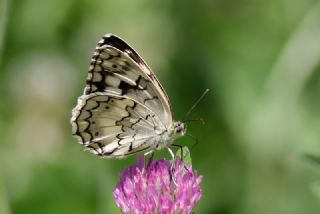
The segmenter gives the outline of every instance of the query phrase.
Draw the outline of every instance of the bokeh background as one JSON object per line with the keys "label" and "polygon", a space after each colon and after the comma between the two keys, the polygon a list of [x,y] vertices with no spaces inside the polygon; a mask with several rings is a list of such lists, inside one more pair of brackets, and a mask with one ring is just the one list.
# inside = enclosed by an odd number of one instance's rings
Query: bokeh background
{"label": "bokeh background", "polygon": [[[320,155],[320,0],[193,0],[159,1],[137,0],[132,1],[106,0],[42,0],[11,1],[0,0],[0,196],[0,213],[6,214],[67,213],[89,214],[120,213],[113,200],[112,191],[116,185],[119,173],[127,166],[135,162],[135,156],[124,160],[101,159],[87,152],[71,137],[70,115],[78,97],[83,91],[90,59],[96,44],[102,35],[111,32],[123,38],[136,49],[158,76],[171,99],[176,120],[181,119],[193,103],[207,87],[212,90],[192,114],[192,118],[204,118],[207,124],[195,123],[189,124],[188,131],[200,141],[192,150],[193,166],[203,177],[203,197],[195,213],[239,214],[283,214],[320,213],[320,166],[305,155]],[[190,138],[186,137],[178,140],[179,144],[192,146],[195,142]],[[157,153],[157,158],[169,157],[167,151]]]}

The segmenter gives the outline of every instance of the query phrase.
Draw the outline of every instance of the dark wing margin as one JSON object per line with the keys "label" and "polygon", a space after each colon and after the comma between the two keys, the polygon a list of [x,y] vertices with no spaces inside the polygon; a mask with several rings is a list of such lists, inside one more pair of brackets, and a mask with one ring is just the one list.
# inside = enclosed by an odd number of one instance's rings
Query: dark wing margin
{"label": "dark wing margin", "polygon": [[112,34],[105,34],[107,35],[103,36],[103,44],[109,45],[114,47],[123,52],[127,52],[130,57],[138,64],[142,64],[147,67],[147,66],[143,59],[123,40],[116,36]]}

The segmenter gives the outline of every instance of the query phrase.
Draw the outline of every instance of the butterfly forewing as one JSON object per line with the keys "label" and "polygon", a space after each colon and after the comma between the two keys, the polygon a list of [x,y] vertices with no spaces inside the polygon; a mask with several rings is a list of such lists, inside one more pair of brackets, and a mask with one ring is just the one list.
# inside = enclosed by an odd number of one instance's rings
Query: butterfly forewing
{"label": "butterfly forewing", "polygon": [[166,94],[159,82],[153,73],[142,59],[131,47],[118,37],[109,34],[105,36],[100,40],[96,49],[90,65],[86,88],[84,93],[89,94],[95,92],[106,92],[122,96],[126,96],[140,103],[145,105],[155,113],[157,114],[163,124],[168,128],[172,125],[172,119],[170,103]]}
{"label": "butterfly forewing", "polygon": [[73,109],[71,121],[73,128],[73,133],[85,147],[95,154],[107,157],[123,157],[137,152],[151,150],[155,149],[156,145],[163,133],[172,128],[173,124],[172,118],[171,107],[167,96],[159,82],[147,65],[133,49],[121,39],[113,35],[108,34],[99,41],[91,61],[87,82],[83,95],[79,97],[77,106]]}

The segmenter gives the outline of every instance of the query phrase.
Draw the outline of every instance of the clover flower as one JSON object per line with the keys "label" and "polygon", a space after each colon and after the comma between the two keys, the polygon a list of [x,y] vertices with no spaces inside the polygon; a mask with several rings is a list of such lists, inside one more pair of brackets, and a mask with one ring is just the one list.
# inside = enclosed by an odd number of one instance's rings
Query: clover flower
{"label": "clover flower", "polygon": [[146,166],[145,166],[143,157],[138,157],[137,162],[135,165],[129,167],[122,172],[120,180],[113,192],[117,206],[121,209],[122,213],[129,214],[153,214],[157,213],[164,214],[180,214],[191,213],[198,203],[202,195],[200,185],[202,178],[194,170],[193,172],[191,163],[187,168],[181,159],[177,158],[175,160],[172,164],[167,160],[163,159],[155,161],[151,158]]}

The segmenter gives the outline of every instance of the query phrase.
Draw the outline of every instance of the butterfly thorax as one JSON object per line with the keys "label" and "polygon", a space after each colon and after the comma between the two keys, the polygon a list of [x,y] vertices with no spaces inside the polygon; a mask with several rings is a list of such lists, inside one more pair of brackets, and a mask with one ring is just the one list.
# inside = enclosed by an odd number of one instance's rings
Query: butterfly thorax
{"label": "butterfly thorax", "polygon": [[152,139],[152,141],[153,143],[150,144],[154,145],[154,150],[161,150],[161,149],[169,147],[176,138],[180,137],[185,135],[186,131],[186,125],[183,123],[179,121],[176,122],[174,122],[172,128],[169,129],[164,131],[160,134]]}

